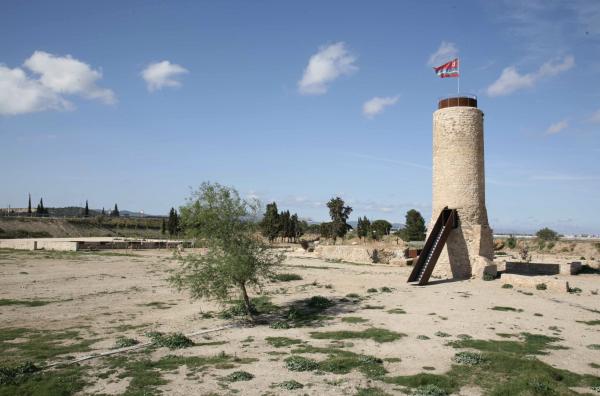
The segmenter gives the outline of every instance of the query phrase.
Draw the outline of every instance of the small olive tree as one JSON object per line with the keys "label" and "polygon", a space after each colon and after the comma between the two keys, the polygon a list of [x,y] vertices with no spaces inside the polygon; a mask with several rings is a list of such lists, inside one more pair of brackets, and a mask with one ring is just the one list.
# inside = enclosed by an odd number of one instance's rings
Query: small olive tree
{"label": "small olive tree", "polygon": [[255,233],[255,227],[250,220],[257,215],[260,206],[258,201],[243,200],[235,189],[215,183],[204,182],[197,191],[193,191],[186,204],[180,208],[180,224],[186,236],[197,240],[208,249],[205,254],[191,254],[178,256],[182,267],[169,279],[179,290],[188,289],[193,299],[206,298],[215,298],[222,302],[228,301],[236,290],[243,303],[247,316],[252,319],[254,311],[248,295],[248,286],[260,286],[263,280],[273,274],[273,266],[281,263],[283,256],[274,253]]}

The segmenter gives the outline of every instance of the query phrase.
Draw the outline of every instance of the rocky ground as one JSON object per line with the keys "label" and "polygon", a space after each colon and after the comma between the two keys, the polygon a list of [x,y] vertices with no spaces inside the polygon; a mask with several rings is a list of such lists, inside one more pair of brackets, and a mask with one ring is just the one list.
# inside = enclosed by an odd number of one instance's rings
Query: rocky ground
{"label": "rocky ground", "polygon": [[[437,282],[422,288],[405,283],[411,268],[329,262],[314,258],[288,257],[279,273],[296,274],[267,282],[261,294],[253,293],[260,312],[260,323],[250,326],[234,316],[219,314],[232,305],[222,306],[210,301],[190,301],[187,295],[171,288],[166,279],[177,264],[168,252],[146,251],[127,254],[116,252],[88,253],[29,252],[0,251],[0,367],[22,367],[26,360],[38,366],[111,350],[124,339],[157,342],[153,346],[35,373],[0,371],[0,394],[52,394],[61,389],[66,394],[298,394],[321,395],[325,394],[366,395],[403,394],[439,395],[452,394],[593,394],[600,384],[600,276],[592,273],[568,277],[574,294],[506,286],[502,279],[483,281]],[[170,333],[188,334],[230,325],[234,327],[189,337],[194,345],[186,344],[185,339],[169,338]],[[153,330],[164,333],[163,338],[148,337]]]}

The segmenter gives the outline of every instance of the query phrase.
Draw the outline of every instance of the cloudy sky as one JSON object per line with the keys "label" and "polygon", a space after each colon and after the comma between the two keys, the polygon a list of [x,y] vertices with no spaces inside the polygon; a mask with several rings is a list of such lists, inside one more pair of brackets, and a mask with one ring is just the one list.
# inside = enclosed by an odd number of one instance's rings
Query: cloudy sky
{"label": "cloudy sky", "polygon": [[354,207],[353,220],[359,215],[401,222],[407,209],[415,208],[431,216],[431,121],[438,97],[456,92],[456,79],[438,79],[431,68],[458,56],[461,60],[461,91],[478,95],[485,117],[487,202],[491,225],[498,231],[530,231],[546,225],[565,233],[600,231],[600,1],[535,1],[407,2],[383,1],[372,3],[345,0],[328,2],[234,1],[207,2],[185,1],[25,2],[4,0],[0,6],[0,160],[2,171],[0,206],[24,207],[29,191],[35,201],[42,195],[47,206],[81,205],[88,199],[92,208],[111,207],[116,201],[120,208],[163,214],[183,203],[191,188],[208,179],[234,186],[245,196],[277,201],[280,206],[317,221],[327,218],[326,200],[338,194]]}

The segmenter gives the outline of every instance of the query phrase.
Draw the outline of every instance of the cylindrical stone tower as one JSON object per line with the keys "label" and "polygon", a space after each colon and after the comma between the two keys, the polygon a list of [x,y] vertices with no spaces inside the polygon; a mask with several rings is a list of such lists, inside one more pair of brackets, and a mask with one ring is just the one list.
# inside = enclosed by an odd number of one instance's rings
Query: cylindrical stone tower
{"label": "cylindrical stone tower", "polygon": [[477,99],[473,96],[460,96],[442,99],[438,102],[438,110],[433,113],[433,147],[432,226],[444,207],[457,210],[459,221],[458,227],[450,232],[446,245],[443,250],[433,273],[433,277],[462,279],[474,276],[482,276],[484,272],[492,272],[493,248],[492,232],[489,226],[485,201],[484,150],[483,125],[484,113],[477,108]]}

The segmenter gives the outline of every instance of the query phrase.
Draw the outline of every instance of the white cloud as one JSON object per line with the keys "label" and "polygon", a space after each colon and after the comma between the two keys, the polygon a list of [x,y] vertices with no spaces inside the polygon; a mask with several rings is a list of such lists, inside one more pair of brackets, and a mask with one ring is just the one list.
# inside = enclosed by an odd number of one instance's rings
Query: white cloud
{"label": "white cloud", "polygon": [[15,115],[50,110],[72,110],[76,107],[63,95],[77,95],[89,99],[97,99],[105,103],[112,103],[116,101],[113,91],[98,87],[95,82],[102,77],[101,72],[93,69],[88,65],[70,56],[60,57],[41,51],[37,51],[23,63],[25,67],[31,71],[33,75],[29,75],[19,67],[12,69],[0,64],[0,115]]}
{"label": "white cloud", "polygon": [[550,61],[543,64],[537,71],[525,74],[520,74],[514,66],[507,67],[502,72],[499,78],[487,88],[487,94],[492,97],[497,96],[507,95],[521,89],[533,87],[538,81],[544,78],[555,76],[572,68],[575,64],[574,57],[569,55],[565,57],[562,61]]}
{"label": "white cloud", "polygon": [[30,79],[22,69],[18,68],[10,69],[0,64],[0,115],[15,115],[48,110],[69,110],[73,108],[72,104],[53,91],[36,80]]}
{"label": "white cloud", "polygon": [[182,75],[188,73],[188,70],[178,64],[174,64],[167,60],[163,60],[165,61],[150,63],[140,74],[147,84],[147,88],[150,92],[161,89],[165,87],[177,87],[181,86],[181,82],[177,79]]}
{"label": "white cloud", "polygon": [[363,114],[368,118],[372,118],[376,115],[384,111],[385,108],[395,104],[398,100],[398,95],[393,97],[375,97],[367,101],[363,105]]}
{"label": "white cloud", "polygon": [[551,135],[556,134],[562,131],[568,127],[569,125],[567,121],[566,120],[562,120],[558,122],[550,125],[546,131],[546,134],[550,134]]}
{"label": "white cloud", "polygon": [[593,113],[589,119],[589,122],[594,123],[599,123],[600,125],[600,109],[599,109]]}
{"label": "white cloud", "polygon": [[298,83],[299,93],[318,95],[326,93],[328,88],[327,84],[344,75],[349,75],[356,71],[358,68],[355,64],[356,59],[354,55],[350,54],[347,49],[344,42],[338,42],[325,47],[321,47],[317,53],[311,56],[302,78]]}
{"label": "white cloud", "polygon": [[437,51],[430,55],[427,64],[430,66],[438,66],[447,62],[457,57],[458,55],[458,49],[455,43],[442,41]]}
{"label": "white cloud", "polygon": [[56,56],[42,51],[35,51],[33,55],[25,61],[24,65],[33,72],[40,75],[39,82],[56,93],[65,94],[73,94],[80,95],[89,99],[98,99],[105,103],[109,104],[114,103],[116,99],[114,93],[109,89],[101,88],[96,85],[96,81],[102,78],[102,74],[99,70],[94,70],[87,64],[71,57],[70,55],[63,57]]}

